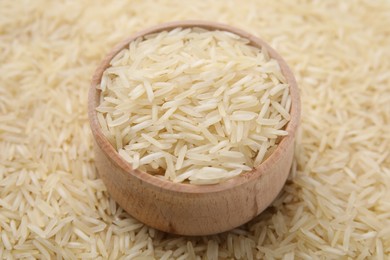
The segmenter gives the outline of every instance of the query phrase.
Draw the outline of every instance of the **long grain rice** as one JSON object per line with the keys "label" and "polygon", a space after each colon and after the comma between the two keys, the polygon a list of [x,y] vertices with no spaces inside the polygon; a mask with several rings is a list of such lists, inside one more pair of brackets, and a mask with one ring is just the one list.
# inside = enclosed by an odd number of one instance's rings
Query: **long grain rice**
{"label": "long grain rice", "polygon": [[[103,132],[125,160],[134,167],[152,174],[158,174],[176,182],[188,181],[193,184],[209,184],[228,179],[227,176],[236,176],[236,172],[229,172],[223,162],[228,158],[232,160],[243,157],[247,158],[236,163],[236,169],[251,171],[255,160],[256,167],[262,162],[268,150],[272,151],[277,144],[278,137],[286,135],[286,131],[282,130],[290,118],[289,111],[289,86],[276,78],[280,77],[280,68],[274,60],[265,57],[264,51],[248,45],[247,40],[231,33],[220,31],[209,31],[198,28],[184,29],[178,28],[168,32],[163,32],[146,36],[129,44],[129,48],[121,51],[114,57],[106,70],[98,87],[101,91],[101,103],[97,109],[99,121]],[[224,176],[208,178],[207,174],[185,174],[198,164],[197,169],[203,172],[202,167],[206,161],[212,170],[219,168]],[[195,151],[197,147],[202,147],[208,143],[214,144],[214,148]],[[166,154],[164,163],[160,162],[163,150]],[[248,139],[252,133],[260,137],[253,139]],[[218,70],[222,64],[227,64],[222,71]],[[139,146],[147,141],[150,145]],[[259,107],[259,99],[264,105]],[[247,149],[249,142],[251,149]]]}
{"label": "long grain rice", "polygon": [[[237,1],[192,1],[189,9],[188,1],[113,1],[51,1],[38,0],[34,1],[0,1],[0,178],[0,259],[79,259],[127,259],[132,256],[166,260],[182,257],[202,259],[216,254],[207,245],[216,245],[220,259],[250,259],[251,252],[254,259],[376,259],[390,258],[390,169],[389,148],[390,108],[389,79],[390,42],[388,25],[390,21],[388,1],[265,1],[259,0]],[[286,59],[293,69],[300,87],[303,107],[302,123],[297,139],[295,165],[284,189],[269,209],[240,228],[216,236],[200,237],[172,236],[145,226],[127,214],[110,198],[94,167],[91,136],[86,114],[87,94],[90,78],[96,66],[110,48],[128,34],[162,21],[200,18],[224,22],[240,27],[269,41]],[[172,90],[164,83],[155,84],[154,100]],[[192,117],[201,117],[186,105],[178,109]],[[231,128],[223,129],[215,123],[219,135],[230,135]],[[200,59],[189,66],[195,70],[206,63]],[[222,99],[223,85],[230,80],[226,78],[218,82]],[[88,236],[88,241],[82,239],[75,232],[76,228]],[[220,67],[228,72],[235,63],[229,62]],[[235,123],[223,115],[224,126]],[[249,135],[250,139],[262,142],[262,137]],[[259,92],[264,86],[260,84],[251,87]],[[144,140],[137,149],[151,145]],[[189,138],[195,143],[200,132]],[[47,207],[52,208],[47,215],[44,211]],[[137,74],[140,81],[146,75]],[[129,56],[136,55],[131,48]]]}

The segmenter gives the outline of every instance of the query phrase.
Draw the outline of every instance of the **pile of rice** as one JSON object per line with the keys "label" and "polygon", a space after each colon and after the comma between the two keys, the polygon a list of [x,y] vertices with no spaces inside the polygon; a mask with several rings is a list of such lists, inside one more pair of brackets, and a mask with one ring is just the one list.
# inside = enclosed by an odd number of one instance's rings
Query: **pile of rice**
{"label": "pile of rice", "polygon": [[199,28],[176,29],[148,35],[132,42],[112,59],[109,66],[104,72],[98,87],[101,91],[97,115],[103,133],[118,151],[120,156],[132,165],[133,169],[139,169],[159,177],[177,182],[188,180],[193,184],[213,184],[226,180],[258,166],[275,148],[280,137],[288,134],[283,128],[290,119],[291,98],[289,92],[289,87],[276,60],[269,57],[267,51],[249,45],[249,40],[225,31],[209,31]]}
{"label": "pile of rice", "polygon": [[[260,0],[200,1],[162,0],[106,1],[37,1],[0,1],[0,258],[36,258],[153,259],[360,259],[388,259],[390,255],[390,79],[389,75],[390,61],[390,3],[384,0],[372,1],[311,1],[264,1]],[[301,130],[298,136],[294,168],[284,189],[269,209],[245,225],[226,233],[205,237],[183,237],[166,234],[147,227],[128,215],[110,199],[102,182],[97,176],[93,161],[92,140],[87,117],[87,95],[91,76],[99,62],[114,44],[135,31],[164,21],[195,18],[216,20],[237,26],[263,38],[279,51],[294,71],[301,90],[303,110]]]}

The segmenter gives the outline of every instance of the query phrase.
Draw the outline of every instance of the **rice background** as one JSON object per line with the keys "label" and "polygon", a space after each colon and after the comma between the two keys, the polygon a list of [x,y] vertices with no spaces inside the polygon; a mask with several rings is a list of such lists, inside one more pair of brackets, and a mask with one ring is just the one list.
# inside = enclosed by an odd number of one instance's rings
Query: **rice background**
{"label": "rice background", "polygon": [[[390,9],[390,1],[272,1],[249,0],[181,1],[177,0],[111,1],[20,1],[0,1],[0,258],[124,259],[189,259],[199,257],[203,259],[259,258],[264,259],[388,259],[390,255]],[[86,112],[88,86],[95,68],[112,46],[132,33],[157,23],[184,19],[202,19],[223,22],[246,30],[268,41],[288,62],[295,74],[301,90],[303,110],[301,128],[298,136],[294,168],[283,191],[270,208],[250,222],[232,231],[209,237],[183,237],[170,235],[148,228],[128,215],[110,199],[102,182],[98,177],[93,163],[92,142]]]}

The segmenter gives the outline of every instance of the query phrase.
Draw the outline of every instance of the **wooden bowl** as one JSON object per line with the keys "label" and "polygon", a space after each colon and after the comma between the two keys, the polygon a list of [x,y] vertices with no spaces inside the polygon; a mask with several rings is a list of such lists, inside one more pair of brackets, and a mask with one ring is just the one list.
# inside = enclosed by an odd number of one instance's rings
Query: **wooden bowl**
{"label": "wooden bowl", "polygon": [[[171,233],[186,235],[205,235],[223,232],[241,225],[247,222],[267,208],[281,190],[289,173],[293,157],[295,132],[297,128],[300,116],[300,101],[298,88],[292,72],[282,57],[264,41],[242,30],[218,23],[201,21],[180,21],[159,25],[134,34],[114,48],[105,58],[95,72],[89,94],[88,109],[90,123],[94,139],[95,161],[96,167],[110,194],[119,205],[131,215],[140,221],[154,228]],[[139,37],[149,34],[177,28],[199,27],[211,30],[222,30],[231,32],[250,40],[251,45],[268,50],[270,56],[279,62],[282,72],[289,84],[292,101],[291,112],[291,119],[286,128],[288,135],[283,138],[274,152],[258,167],[251,172],[239,176],[219,184],[200,186],[189,184],[174,183],[160,179],[140,170],[133,170],[131,164],[122,159],[103,134],[99,125],[95,108],[99,105],[100,90],[95,87],[100,83],[103,71],[108,67],[111,59],[121,50],[127,47],[130,42]]]}

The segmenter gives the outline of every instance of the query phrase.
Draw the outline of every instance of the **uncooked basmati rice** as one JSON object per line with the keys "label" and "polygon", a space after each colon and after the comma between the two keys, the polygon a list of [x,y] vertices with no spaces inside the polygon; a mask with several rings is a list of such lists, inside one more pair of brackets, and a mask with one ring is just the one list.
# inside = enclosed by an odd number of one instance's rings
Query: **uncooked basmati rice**
{"label": "uncooked basmati rice", "polygon": [[[281,137],[288,134],[283,129],[290,119],[289,111],[291,103],[289,87],[281,73],[277,61],[269,58],[265,51],[249,45],[248,40],[226,31],[211,31],[195,27],[185,29],[179,28],[149,35],[131,42],[128,47],[122,50],[111,60],[110,65],[104,72],[100,83],[97,87],[101,90],[100,103],[97,108],[98,118],[103,132],[115,147],[123,159],[132,164],[133,169],[138,169],[177,182],[188,181],[193,184],[214,184],[236,176],[242,172],[250,171],[264,160],[276,146]],[[234,164],[226,165],[226,161],[232,161]],[[145,142],[150,144],[141,147]],[[253,134],[258,138],[252,139]]]}
{"label": "uncooked basmati rice", "polygon": [[[130,254],[157,259],[173,259],[187,255],[189,259],[206,259],[209,241],[214,240],[218,246],[218,256],[222,259],[252,259],[351,259],[388,259],[390,255],[390,138],[389,134],[390,124],[389,63],[390,59],[389,16],[390,5],[387,0],[329,1],[266,1],[260,0],[200,1],[159,0],[109,1],[34,1],[0,1],[0,259],[43,259],[46,250],[52,259],[60,258],[129,259]],[[117,42],[130,33],[163,21],[200,18],[225,22],[244,29],[265,39],[282,54],[293,69],[301,90],[303,112],[300,132],[298,132],[295,162],[289,179],[282,192],[269,209],[248,223],[234,230],[213,236],[193,237],[172,236],[145,226],[124,212],[109,196],[93,165],[92,140],[87,118],[86,104],[90,76],[105,53]],[[74,232],[77,227],[90,239],[86,242]],[[42,201],[51,208],[49,215],[42,211]],[[198,115],[182,107],[182,111]],[[311,240],[311,234],[321,239]],[[138,245],[137,252],[130,251]]]}

